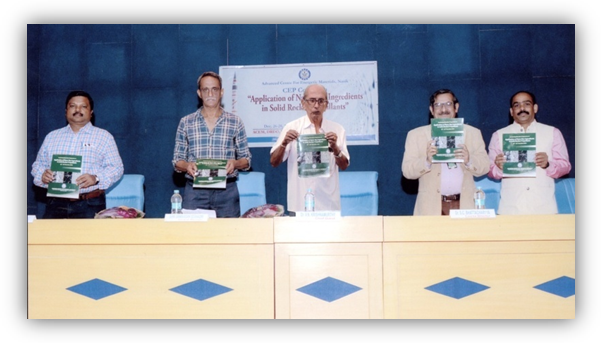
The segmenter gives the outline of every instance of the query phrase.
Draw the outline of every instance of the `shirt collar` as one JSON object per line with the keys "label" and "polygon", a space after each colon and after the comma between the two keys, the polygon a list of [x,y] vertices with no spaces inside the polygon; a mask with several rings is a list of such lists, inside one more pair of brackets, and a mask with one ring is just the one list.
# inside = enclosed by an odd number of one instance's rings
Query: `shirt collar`
{"label": "shirt collar", "polygon": [[[301,124],[301,128],[303,129],[307,129],[313,127],[314,127],[314,125],[309,118],[308,115],[305,115]],[[326,132],[326,120],[324,117],[322,120],[321,130],[322,132]]]}
{"label": "shirt collar", "polygon": [[[79,129],[78,133],[85,133],[89,131],[93,126],[90,120],[85,126]],[[75,134],[75,133],[71,127],[70,124],[67,124],[67,128],[71,133]]]}
{"label": "shirt collar", "polygon": [[[532,123],[523,131],[525,132],[536,132],[536,130],[537,122],[535,118]],[[513,124],[518,132],[521,132],[523,128],[522,127],[522,126],[514,121]]]}

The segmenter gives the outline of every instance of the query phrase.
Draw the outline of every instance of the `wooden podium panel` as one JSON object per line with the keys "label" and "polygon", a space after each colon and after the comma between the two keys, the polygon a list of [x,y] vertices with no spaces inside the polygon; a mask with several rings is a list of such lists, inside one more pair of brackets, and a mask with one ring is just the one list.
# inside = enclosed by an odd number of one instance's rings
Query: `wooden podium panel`
{"label": "wooden podium panel", "polygon": [[269,244],[273,243],[273,220],[269,218],[254,218],[250,220],[242,220],[238,218],[221,218],[217,219],[211,219],[205,222],[167,222],[163,219],[52,219],[36,220],[28,225],[28,245],[41,244],[144,244],[209,244],[213,243],[224,244],[251,244],[262,243]]}
{"label": "wooden podium panel", "polygon": [[531,215],[499,216],[495,218],[477,219],[454,219],[447,216],[409,216],[383,217],[384,237],[384,242],[407,242],[428,241],[433,242],[456,241],[473,241],[477,242],[484,241],[537,241],[560,240],[575,240],[575,215],[561,215]]}
{"label": "wooden podium panel", "polygon": [[[28,254],[28,318],[37,318],[274,318],[274,313],[272,220],[246,220],[242,231],[239,220],[216,219],[203,223],[165,222],[161,219],[127,220],[107,220],[39,220],[30,224]],[[117,288],[116,293],[106,296],[98,291],[116,292],[110,287]],[[253,244],[243,244],[240,236]],[[92,286],[80,285],[92,280]],[[231,235],[236,230],[240,235]]]}
{"label": "wooden podium panel", "polygon": [[[382,271],[381,260],[382,248],[380,243],[351,243],[341,244],[331,243],[327,244],[276,244],[276,319],[377,319],[383,317],[382,302]],[[302,288],[313,284],[319,287],[317,282],[324,282],[324,288],[341,286],[350,288],[349,295],[339,294],[335,291],[324,290],[313,295],[303,292]]]}
{"label": "wooden podium panel", "polygon": [[276,319],[352,319],[383,318],[382,277],[382,217],[346,217],[339,220],[316,220],[288,218],[274,218],[275,265]]}
{"label": "wooden podium panel", "polygon": [[352,216],[350,217],[343,217],[336,219],[319,219],[288,217],[278,217],[274,218],[274,241],[277,243],[296,242],[300,243],[319,242],[377,242],[381,243],[383,239],[382,222],[383,216]]}
{"label": "wooden podium panel", "polygon": [[384,222],[385,243],[383,247],[385,318],[541,318],[575,318],[575,295],[569,294],[557,295],[534,287],[554,280],[567,283],[567,288],[573,287],[575,276],[575,215],[556,215],[551,216],[499,216],[494,219],[455,219],[439,217],[422,217],[420,221],[415,217],[385,217]]}
{"label": "wooden podium panel", "polygon": [[162,219],[37,220],[28,224],[28,318],[293,318],[297,319],[398,318],[575,318],[575,215],[571,215],[501,216],[490,219],[458,219],[437,216],[312,218],[212,219],[206,222],[166,222]]}

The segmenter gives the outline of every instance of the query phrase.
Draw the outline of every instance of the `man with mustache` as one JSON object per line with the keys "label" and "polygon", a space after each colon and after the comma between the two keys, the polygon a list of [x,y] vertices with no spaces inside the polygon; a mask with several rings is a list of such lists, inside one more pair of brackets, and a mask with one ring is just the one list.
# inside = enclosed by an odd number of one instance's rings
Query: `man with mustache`
{"label": "man with mustache", "polygon": [[[436,154],[437,149],[431,136],[431,125],[426,125],[413,129],[406,135],[405,150],[401,166],[403,175],[408,179],[419,179],[418,193],[414,209],[414,215],[449,215],[451,209],[471,209],[475,207],[473,196],[476,189],[473,177],[485,175],[488,170],[488,160],[482,135],[479,129],[464,123],[464,144],[460,144],[455,151],[455,157],[463,159],[463,163],[432,163],[432,157]],[[460,104],[453,92],[448,89],[439,89],[430,96],[430,118],[456,118]]]}
{"label": "man with mustache", "polygon": [[[197,111],[182,118],[178,126],[176,134],[174,153],[172,162],[176,172],[185,172],[187,181],[184,192],[182,206],[186,209],[199,209],[215,210],[217,218],[240,216],[239,194],[236,182],[239,169],[245,171],[250,169],[251,157],[244,125],[239,117],[231,113],[225,112],[221,106],[221,101],[224,91],[221,78],[216,72],[205,72],[197,80],[197,93],[202,101],[202,105]],[[193,179],[197,172],[196,159],[216,159],[227,160],[226,170],[227,176],[226,189],[193,188]]]}
{"label": "man with mustache", "polygon": [[[508,126],[493,133],[489,146],[489,154],[490,166],[488,174],[491,178],[502,179],[501,188],[501,197],[498,210],[498,214],[554,214],[558,212],[555,196],[555,184],[554,180],[570,172],[571,166],[565,141],[560,131],[556,128],[536,121],[535,116],[538,111],[538,106],[535,95],[528,91],[519,91],[510,98],[510,113],[514,122]],[[503,164],[507,161],[502,149],[502,137],[504,133],[536,133],[536,177],[519,177],[503,178]]]}
{"label": "man with mustache", "polygon": [[[290,213],[304,210],[304,195],[309,187],[315,195],[315,211],[341,211],[341,205],[339,183],[339,169],[344,170],[350,165],[350,155],[347,149],[345,129],[338,123],[325,119],[323,115],[327,108],[328,102],[327,91],[324,86],[317,84],[311,84],[305,90],[301,104],[307,114],[285,125],[270,152],[270,162],[273,167],[280,165],[283,161],[287,160],[287,208]],[[298,173],[298,157],[296,140],[300,135],[309,134],[320,134],[324,134],[329,146],[329,152],[321,156],[322,161],[329,161],[330,171],[330,177],[319,177],[299,178]]]}
{"label": "man with mustache", "polygon": [[107,131],[94,126],[91,122],[94,111],[94,101],[88,93],[83,91],[72,91],[67,95],[65,112],[68,125],[63,128],[52,131],[46,136],[33,165],[31,173],[34,178],[33,182],[36,186],[47,188],[49,183],[56,180],[50,168],[53,154],[74,155],[82,156],[82,173],[75,181],[79,187],[80,194],[78,199],[72,199],[53,197],[47,197],[47,204],[43,218],[47,219],[58,218],[94,218],[95,214],[107,208],[105,191],[122,177],[124,170],[121,158],[113,136]]}

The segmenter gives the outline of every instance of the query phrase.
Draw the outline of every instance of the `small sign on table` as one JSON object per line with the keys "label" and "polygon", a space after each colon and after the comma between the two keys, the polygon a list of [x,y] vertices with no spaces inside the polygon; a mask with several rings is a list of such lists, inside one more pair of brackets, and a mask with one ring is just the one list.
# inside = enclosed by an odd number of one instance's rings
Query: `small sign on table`
{"label": "small sign on table", "polygon": [[296,217],[299,218],[307,219],[324,220],[332,220],[339,219],[341,218],[340,211],[297,211],[296,213]]}
{"label": "small sign on table", "polygon": [[468,209],[464,210],[450,210],[450,218],[461,218],[463,219],[468,218],[495,218],[496,214],[494,209]]}

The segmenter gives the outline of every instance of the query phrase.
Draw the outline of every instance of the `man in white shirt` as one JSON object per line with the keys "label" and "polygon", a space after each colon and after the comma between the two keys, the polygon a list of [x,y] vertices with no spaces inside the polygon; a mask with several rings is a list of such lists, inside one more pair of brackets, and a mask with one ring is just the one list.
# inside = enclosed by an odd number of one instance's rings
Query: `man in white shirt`
{"label": "man in white shirt", "polygon": [[[310,187],[315,195],[315,211],[340,211],[339,170],[344,170],[350,165],[350,157],[346,144],[346,134],[344,128],[339,124],[322,117],[328,106],[327,91],[323,85],[313,84],[306,88],[301,103],[307,115],[286,124],[271,151],[270,163],[275,168],[287,159],[287,208],[289,212],[304,211],[304,195]],[[329,153],[323,159],[329,160],[330,172],[328,177],[312,177],[302,178],[298,176],[298,157],[296,140],[301,134],[325,134],[329,147]]]}

